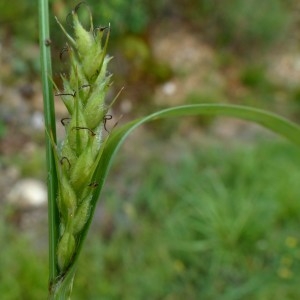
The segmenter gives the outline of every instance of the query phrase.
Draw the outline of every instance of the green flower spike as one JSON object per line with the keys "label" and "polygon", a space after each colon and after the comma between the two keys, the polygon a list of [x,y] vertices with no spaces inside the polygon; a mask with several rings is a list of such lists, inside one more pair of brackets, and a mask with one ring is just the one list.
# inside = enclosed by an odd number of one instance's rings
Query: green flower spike
{"label": "green flower spike", "polygon": [[[109,34],[109,28],[93,28],[92,19],[90,14],[90,28],[88,32],[80,22],[77,14],[78,6],[71,14],[74,31],[74,38],[69,35],[57,19],[57,21],[70,42],[64,49],[68,54],[71,64],[70,72],[68,77],[62,76],[64,91],[59,93],[70,115],[65,123],[66,135],[59,148],[55,146],[56,165],[59,183],[59,191],[57,199],[57,203],[60,216],[60,238],[57,250],[58,266],[62,274],[70,266],[77,247],[81,232],[88,219],[90,212],[90,202],[94,191],[92,178],[100,159],[105,142],[103,137],[104,119],[109,107],[105,103],[105,96],[110,84],[111,76],[107,74],[107,65],[111,58],[106,55],[106,51]],[[102,42],[105,30],[107,33],[103,46]]]}

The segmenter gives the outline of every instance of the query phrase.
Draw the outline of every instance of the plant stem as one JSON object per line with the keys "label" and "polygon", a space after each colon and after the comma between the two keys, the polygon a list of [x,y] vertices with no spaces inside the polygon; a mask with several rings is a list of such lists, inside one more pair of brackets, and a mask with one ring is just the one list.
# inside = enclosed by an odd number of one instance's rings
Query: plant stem
{"label": "plant stem", "polygon": [[51,79],[52,75],[51,58],[50,46],[49,13],[49,5],[48,0],[39,0],[39,23],[40,45],[41,75],[43,90],[44,112],[45,126],[46,132],[45,136],[46,144],[47,179],[48,189],[48,215],[49,237],[49,291],[51,294],[52,286],[58,274],[56,254],[59,224],[58,219],[58,212],[56,203],[57,189],[57,179],[54,156],[51,141],[52,136],[55,142],[56,140],[55,109],[54,110],[53,92]]}

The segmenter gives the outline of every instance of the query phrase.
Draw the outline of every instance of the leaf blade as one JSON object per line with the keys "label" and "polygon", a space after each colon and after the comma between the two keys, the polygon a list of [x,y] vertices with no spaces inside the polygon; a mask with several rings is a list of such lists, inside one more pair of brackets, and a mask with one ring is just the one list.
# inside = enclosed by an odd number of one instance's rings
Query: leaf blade
{"label": "leaf blade", "polygon": [[[142,118],[133,121],[124,125],[112,133],[107,145],[103,152],[103,156],[100,163],[102,165],[98,167],[98,172],[104,172],[107,164],[110,164],[112,158],[128,135],[137,127],[145,123],[165,118],[176,117],[204,115],[217,116],[224,116],[233,117],[253,122],[262,126],[284,137],[299,146],[300,146],[300,126],[278,115],[262,110],[244,106],[221,104],[197,104],[193,105],[189,105],[179,106],[162,110]],[[96,177],[100,178],[100,174]]]}
{"label": "leaf blade", "polygon": [[125,140],[127,136],[137,128],[145,123],[165,118],[176,117],[204,115],[219,116],[225,116],[238,118],[254,122],[288,139],[300,147],[300,126],[278,115],[265,111],[253,108],[243,106],[220,104],[196,104],[194,105],[189,105],[179,106],[162,110],[128,123],[118,128],[112,132],[106,144],[97,168],[95,172],[93,180],[97,181],[98,185],[91,201],[91,210],[89,218],[82,232],[76,253],[74,259],[75,265],[90,226],[95,209],[98,200],[112,162],[113,158],[122,144]]}

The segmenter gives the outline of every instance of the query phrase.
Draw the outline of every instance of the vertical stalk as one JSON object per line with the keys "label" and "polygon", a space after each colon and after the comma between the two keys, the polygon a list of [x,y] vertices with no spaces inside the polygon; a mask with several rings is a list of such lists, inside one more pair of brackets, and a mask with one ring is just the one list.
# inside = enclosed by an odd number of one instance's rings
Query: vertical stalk
{"label": "vertical stalk", "polygon": [[58,220],[58,211],[56,203],[57,191],[57,180],[53,150],[49,134],[53,137],[54,141],[56,141],[56,137],[55,114],[53,96],[52,81],[51,83],[52,74],[50,45],[49,14],[49,5],[48,0],[39,0],[39,34],[40,50],[41,72],[42,85],[43,89],[44,112],[45,126],[46,132],[45,136],[46,144],[47,179],[48,189],[48,216],[49,238],[49,294],[53,293],[53,285],[58,274],[56,253],[58,238],[59,223]]}

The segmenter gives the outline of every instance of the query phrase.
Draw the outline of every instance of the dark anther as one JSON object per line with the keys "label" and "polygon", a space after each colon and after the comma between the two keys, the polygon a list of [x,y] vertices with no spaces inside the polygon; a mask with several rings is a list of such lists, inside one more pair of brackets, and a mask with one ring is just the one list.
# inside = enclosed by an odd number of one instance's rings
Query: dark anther
{"label": "dark anther", "polygon": [[78,89],[81,89],[86,88],[92,86],[89,84],[84,84]]}
{"label": "dark anther", "polygon": [[74,13],[77,13],[78,10],[82,4],[85,4],[88,8],[88,4],[84,1],[83,1],[79,3],[75,6],[75,7],[73,11],[68,14],[66,18],[66,22],[72,29],[73,27],[73,25],[71,21],[70,20],[70,16],[71,18]]}
{"label": "dark anther", "polygon": [[60,56],[59,54],[60,60],[62,60],[63,55],[65,52],[69,52],[70,48],[67,44],[65,47],[64,46],[60,52]]}
{"label": "dark anther", "polygon": [[75,6],[74,11],[75,12],[77,12],[81,5],[83,4],[87,5],[88,4],[84,1],[83,1],[79,3]]}
{"label": "dark anther", "polygon": [[109,133],[109,132],[106,127],[106,125],[107,121],[112,119],[112,115],[108,114],[104,116],[103,119],[103,126],[105,130],[105,131]]}
{"label": "dark anther", "polygon": [[86,127],[75,127],[72,129],[81,130],[88,130],[90,132],[91,136],[95,136],[96,134],[90,129]]}
{"label": "dark anther", "polygon": [[47,47],[51,45],[52,42],[51,39],[46,39],[45,42],[45,44]]}
{"label": "dark anther", "polygon": [[72,17],[72,12],[68,13],[68,15],[66,17],[66,23],[69,27],[73,28],[73,25],[71,21],[70,22],[70,17]]}
{"label": "dark anther", "polygon": [[[72,119],[68,117],[64,118],[62,118],[61,121],[62,125],[65,126],[66,126],[66,123],[68,123],[69,119],[70,120]],[[68,122],[66,122],[66,121],[67,121]]]}
{"label": "dark anther", "polygon": [[76,91],[72,92],[74,93],[58,93],[54,95],[56,96],[70,96],[75,97],[76,95]]}
{"label": "dark anther", "polygon": [[93,182],[88,185],[88,186],[92,188],[96,188],[99,184],[97,182]]}
{"label": "dark anther", "polygon": [[68,158],[64,156],[65,157],[62,157],[60,161],[61,165],[63,165],[64,160],[66,160],[69,166],[69,170],[71,167],[71,166],[70,162]]}
{"label": "dark anther", "polygon": [[102,32],[109,28],[108,26],[98,26],[94,28],[93,32],[94,38],[99,30],[100,33],[101,32]]}

